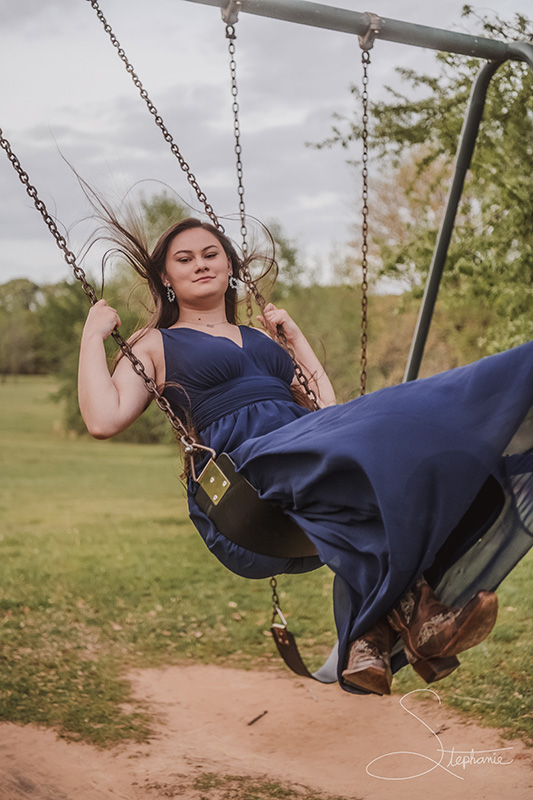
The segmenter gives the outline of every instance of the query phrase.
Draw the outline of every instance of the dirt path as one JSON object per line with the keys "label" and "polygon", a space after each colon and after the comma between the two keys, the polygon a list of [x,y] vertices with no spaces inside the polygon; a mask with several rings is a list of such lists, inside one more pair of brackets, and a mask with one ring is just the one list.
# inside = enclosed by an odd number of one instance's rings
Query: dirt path
{"label": "dirt path", "polygon": [[[155,800],[177,798],[218,800],[228,796],[228,786],[194,787],[194,778],[205,772],[274,780],[299,788],[304,798],[310,791],[368,800],[459,800],[470,797],[480,800],[524,800],[533,796],[533,753],[518,742],[502,742],[497,731],[480,728],[438,705],[436,696],[410,695],[402,701],[418,719],[402,708],[399,696],[386,698],[349,696],[334,686],[324,686],[279,672],[248,672],[209,666],[187,666],[139,670],[130,676],[137,696],[147,702],[155,717],[154,738],[146,745],[131,744],[106,751],[58,739],[53,731],[10,724],[0,725],[0,800]],[[469,763],[462,767],[457,761],[459,751],[467,751]],[[447,751],[439,767],[440,747]],[[410,751],[403,755],[387,755],[397,751]],[[471,763],[473,749],[478,763]]]}

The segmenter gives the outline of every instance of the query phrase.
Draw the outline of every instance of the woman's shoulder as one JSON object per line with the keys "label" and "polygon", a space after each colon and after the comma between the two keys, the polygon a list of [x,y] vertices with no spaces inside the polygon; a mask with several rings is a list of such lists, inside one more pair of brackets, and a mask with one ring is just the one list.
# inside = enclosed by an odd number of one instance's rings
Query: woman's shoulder
{"label": "woman's shoulder", "polygon": [[157,329],[150,327],[146,327],[138,330],[127,339],[127,343],[138,357],[150,357],[155,361],[159,359],[163,350],[163,346],[161,332]]}
{"label": "woman's shoulder", "polygon": [[240,323],[238,327],[242,330],[244,329],[255,332],[251,335],[255,335],[255,333],[259,333],[265,336],[269,339],[272,339],[271,335],[264,329],[259,327],[246,325]]}

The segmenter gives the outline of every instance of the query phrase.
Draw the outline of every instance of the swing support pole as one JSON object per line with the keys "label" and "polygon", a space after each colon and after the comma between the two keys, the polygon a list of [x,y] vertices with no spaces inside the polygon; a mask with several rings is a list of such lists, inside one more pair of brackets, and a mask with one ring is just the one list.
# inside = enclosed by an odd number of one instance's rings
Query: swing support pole
{"label": "swing support pole", "polygon": [[[246,13],[360,36],[364,36],[368,30],[370,22],[370,14],[325,5],[305,0],[236,0],[188,0],[186,1],[217,7],[223,10],[230,6],[235,13]],[[381,17],[382,27],[379,34],[379,39],[408,45],[498,61],[512,60],[523,60],[524,56],[514,50],[512,43]]]}
{"label": "swing support pole", "polygon": [[[441,281],[450,242],[467,172],[470,166],[483,113],[487,93],[491,80],[502,62],[493,61],[484,64],[473,83],[457,151],[453,177],[427,278],[423,297],[404,375],[404,383],[417,378]],[[533,45],[527,43],[517,42],[509,45],[513,52],[515,59],[526,61],[533,72]]]}

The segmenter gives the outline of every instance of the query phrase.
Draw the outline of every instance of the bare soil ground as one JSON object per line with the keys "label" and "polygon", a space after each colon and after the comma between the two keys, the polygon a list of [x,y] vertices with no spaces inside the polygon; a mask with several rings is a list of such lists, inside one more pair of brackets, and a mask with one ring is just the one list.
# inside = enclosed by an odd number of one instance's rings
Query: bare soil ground
{"label": "bare soil ground", "polygon": [[[533,796],[533,752],[517,741],[504,742],[496,730],[482,728],[440,705],[436,696],[425,693],[401,697],[350,696],[335,686],[325,686],[280,672],[248,672],[211,666],[194,665],[140,670],[130,675],[136,695],[154,715],[154,737],[147,744],[129,744],[106,750],[60,739],[53,730],[10,724],[0,724],[0,800],[159,800],[163,798],[185,798],[189,800],[264,797],[268,795],[242,792],[248,779],[276,781],[308,798],[312,793],[370,800],[461,800],[470,797],[480,800],[524,800]],[[200,784],[197,777],[210,772],[222,779]]]}

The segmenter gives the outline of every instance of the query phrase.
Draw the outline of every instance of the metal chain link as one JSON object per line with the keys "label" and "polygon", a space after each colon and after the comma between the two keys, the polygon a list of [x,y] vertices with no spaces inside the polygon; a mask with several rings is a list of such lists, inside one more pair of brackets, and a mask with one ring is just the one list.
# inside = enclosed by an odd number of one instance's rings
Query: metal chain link
{"label": "metal chain link", "polygon": [[[253,313],[252,304],[252,296],[262,314],[267,301],[260,292],[254,282],[246,262],[246,257],[248,251],[246,217],[245,211],[242,154],[242,147],[240,141],[240,128],[238,96],[237,67],[235,55],[236,51],[235,45],[236,35],[234,24],[228,25],[226,27],[226,36],[228,40],[228,48],[230,57],[231,89],[233,99],[232,108],[234,119],[234,133],[239,202],[239,210],[241,225],[242,249],[244,260],[241,270],[241,275],[246,287],[246,310],[248,323],[250,326]],[[288,352],[293,362],[296,379],[311,399],[316,409],[320,408],[317,395],[310,386],[307,378],[292,349],[289,345],[280,325],[276,337],[278,341]]]}
{"label": "metal chain link", "polygon": [[[80,281],[84,291],[93,306],[98,300],[95,289],[89,282],[83,269],[76,264],[76,258],[74,254],[68,247],[64,236],[60,233],[54,220],[49,213],[44,202],[40,199],[36,188],[31,184],[28,173],[24,171],[8,140],[4,136],[0,127],[0,146],[5,152],[20,180],[25,187],[27,193],[32,199],[35,206],[63,254],[66,262],[71,268],[76,279]],[[131,363],[134,370],[143,380],[148,391],[154,395],[156,404],[166,415],[175,431],[180,435],[181,441],[185,448],[202,449],[189,433],[181,421],[174,413],[167,399],[161,395],[153,378],[147,375],[144,365],[135,355],[130,346],[115,328],[110,334],[120,348],[124,355]]]}
{"label": "metal chain link", "polygon": [[[236,170],[238,186],[239,212],[241,224],[240,229],[242,241],[241,245],[244,261],[248,252],[246,217],[244,194],[242,151],[240,139],[240,127],[238,98],[237,67],[235,55],[236,51],[235,45],[236,35],[235,26],[227,24],[225,29],[230,59],[231,91],[233,100],[232,105],[234,128],[234,138],[235,144],[234,149],[236,156]],[[250,287],[251,275],[245,269],[246,305],[246,313],[248,325],[252,325],[253,308],[252,303],[252,294]]]}
{"label": "metal chain link", "polygon": [[235,56],[236,49],[235,46],[236,34],[234,25],[226,25],[226,36],[228,40],[228,48],[230,59],[231,87],[231,92],[233,100],[232,107],[234,122],[234,133],[236,161],[236,168],[238,183],[239,211],[241,223],[240,231],[242,239],[242,251],[244,256],[246,256],[248,247],[247,242],[247,231],[245,211],[243,175],[243,166],[241,157],[242,151],[240,140],[239,106],[238,101],[237,68]]}
{"label": "metal chain link", "polygon": [[270,586],[272,590],[272,622],[273,624],[279,613],[280,609],[280,602],[279,597],[277,593],[277,581],[276,577],[272,576],[269,581]]}
{"label": "metal chain link", "polygon": [[170,145],[170,150],[177,159],[182,170],[186,175],[188,181],[194,190],[199,201],[203,206],[206,214],[218,230],[224,233],[224,228],[218,219],[211,205],[207,200],[207,196],[201,189],[190,167],[183,157],[171,134],[166,127],[163,120],[135,72],[133,67],[107,21],[100,8],[97,0],[88,0],[96,13],[118,54],[125,66],[146,105],[156,124],[160,129],[166,142]]}
{"label": "metal chain link", "polygon": [[368,112],[368,67],[370,63],[370,55],[368,50],[362,50],[363,77],[362,82],[363,87],[362,96],[363,113],[362,118],[363,125],[362,134],[363,145],[362,164],[362,244],[361,248],[362,258],[361,309],[361,350],[360,363],[361,367],[360,380],[360,395],[366,394],[367,371],[367,338],[368,287],[368,233],[369,229],[368,222],[368,161],[369,157],[368,136],[368,123],[369,119]]}

